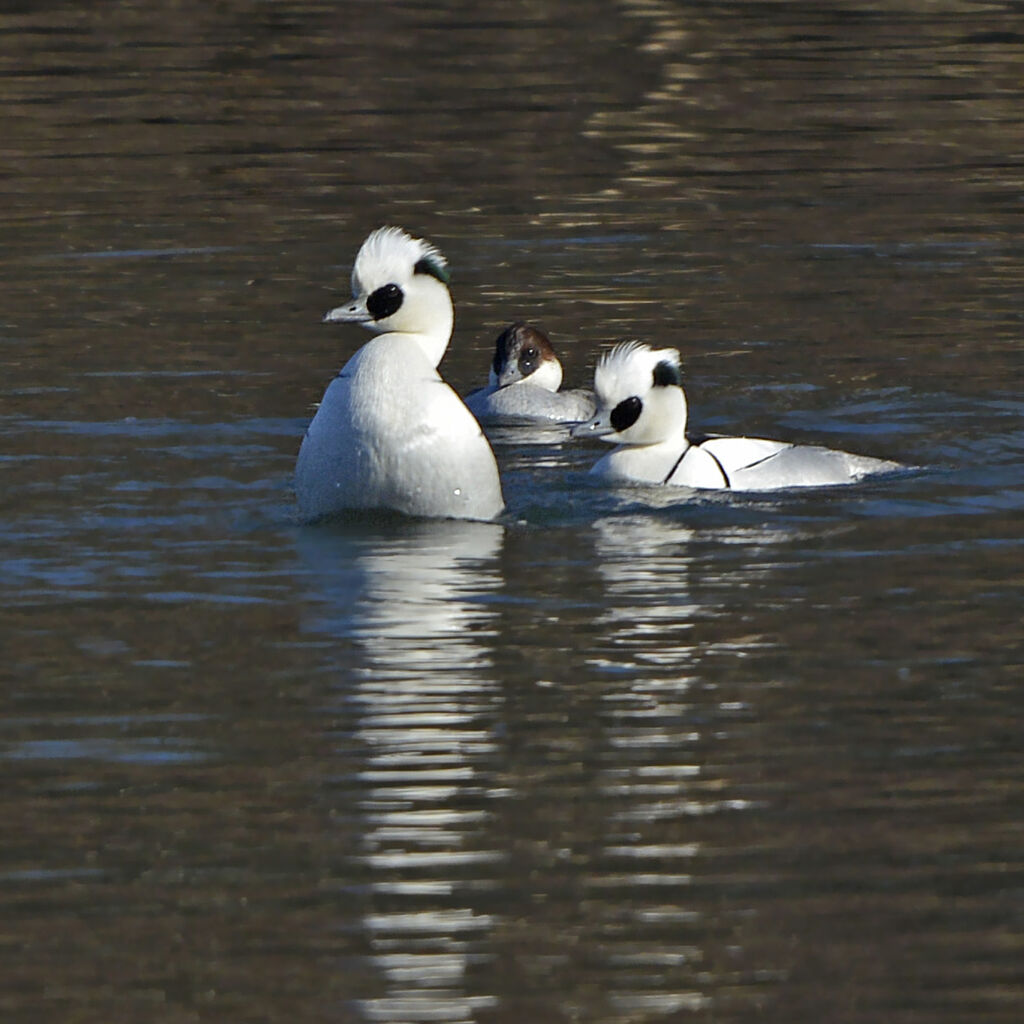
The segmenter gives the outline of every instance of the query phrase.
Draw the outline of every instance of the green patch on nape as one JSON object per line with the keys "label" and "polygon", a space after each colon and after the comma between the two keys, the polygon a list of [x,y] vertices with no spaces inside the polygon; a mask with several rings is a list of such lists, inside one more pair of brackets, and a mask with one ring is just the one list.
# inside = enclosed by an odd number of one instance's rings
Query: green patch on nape
{"label": "green patch on nape", "polygon": [[442,283],[446,286],[450,284],[450,275],[445,265],[433,258],[426,256],[419,259],[414,266],[414,273],[421,273],[430,275]]}

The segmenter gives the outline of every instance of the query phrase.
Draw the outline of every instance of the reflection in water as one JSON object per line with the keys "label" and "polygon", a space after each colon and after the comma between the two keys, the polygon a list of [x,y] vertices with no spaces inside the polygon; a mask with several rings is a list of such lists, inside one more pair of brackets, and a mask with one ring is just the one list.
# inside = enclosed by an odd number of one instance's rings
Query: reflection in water
{"label": "reflection in water", "polygon": [[[600,519],[594,524],[596,554],[599,572],[612,599],[602,615],[613,647],[620,652],[633,651],[638,661],[631,666],[638,668],[645,663],[661,670],[674,667],[682,671],[692,668],[693,650],[687,636],[694,607],[690,591],[688,546],[695,536],[694,531],[681,524],[644,515]],[[665,624],[676,627],[681,633],[663,630]]]}
{"label": "reflection in water", "polygon": [[[5,962],[4,1021],[160,1019],[587,1021],[764,1020],[957,1024],[965,1017],[1017,1024],[1021,989],[1019,755],[1021,519],[1021,57],[1018,6],[1008,2],[884,5],[619,2],[505,5],[147,3],[5,5],[5,145],[0,488],[4,673],[3,766],[0,914],[23,956]],[[494,332],[510,316],[537,318],[565,341],[567,380],[586,385],[596,350],[624,337],[685,348],[696,427],[819,439],[924,466],[922,473],[837,495],[709,502],[591,487],[592,449],[519,433],[496,444],[516,528],[437,525],[300,531],[295,559],[289,483],[308,405],[357,339],[318,332],[313,321],[339,287],[339,244],[389,220],[445,237],[457,272],[458,327],[444,373],[461,390],[479,384]],[[782,521],[794,527],[781,545],[755,533]]]}
{"label": "reflection in water", "polygon": [[603,624],[608,636],[604,655],[594,665],[608,680],[604,694],[606,755],[598,783],[609,804],[603,848],[587,888],[607,902],[606,911],[628,935],[610,954],[608,969],[615,981],[609,995],[612,1008],[621,1012],[631,1008],[658,1014],[697,1009],[709,1003],[695,968],[705,960],[698,919],[689,890],[699,845],[688,832],[686,820],[714,808],[695,784],[701,775],[700,735],[689,693],[694,677],[696,657],[691,635],[694,608],[689,579],[693,531],[683,525],[646,516],[624,516],[595,522],[595,552],[605,589]]}
{"label": "reflection in water", "polygon": [[646,68],[652,83],[639,101],[626,109],[604,108],[596,110],[590,117],[585,135],[612,141],[619,149],[622,161],[621,176],[623,182],[648,188],[662,186],[678,189],[680,167],[691,163],[696,152],[705,152],[708,144],[706,135],[690,126],[689,120],[679,116],[679,108],[687,109],[701,101],[700,65],[690,53],[692,33],[684,26],[693,19],[693,10],[683,11],[672,4],[619,0],[626,15],[644,23],[649,34],[636,57]]}
{"label": "reflection in water", "polygon": [[464,978],[494,920],[475,909],[471,895],[478,879],[494,878],[493,863],[503,855],[480,842],[488,816],[485,803],[500,795],[488,782],[488,761],[495,753],[494,722],[499,696],[489,671],[493,612],[487,600],[500,581],[496,568],[504,530],[490,523],[440,522],[399,525],[387,536],[306,530],[299,542],[315,569],[325,601],[315,629],[351,638],[355,660],[338,692],[339,709],[352,724],[338,736],[339,752],[357,748],[358,766],[337,783],[360,823],[361,847],[350,866],[362,885],[367,910],[363,917],[369,959],[383,979],[383,990],[356,999],[367,1020],[461,1020],[493,1002],[493,997],[468,994]]}
{"label": "reflection in water", "polygon": [[[718,696],[706,663],[708,622],[724,617],[706,580],[707,549],[741,539],[732,530],[699,532],[662,514],[612,516],[594,523],[596,565],[604,584],[602,624],[607,640],[593,664],[603,681],[603,752],[597,781],[606,809],[601,845],[585,884],[595,904],[602,907],[601,929],[622,937],[607,953],[608,996],[611,1011],[635,1010],[655,1015],[722,1007],[735,1000],[757,1000],[756,989],[778,974],[735,936],[727,947],[722,934],[735,931],[737,917],[748,930],[756,917],[745,902],[730,909],[707,895],[722,849],[720,831],[741,832],[754,804],[742,795],[728,769],[731,738],[727,723],[738,709]],[[745,545],[775,542],[780,536],[770,531],[739,531]],[[730,656],[742,659],[747,642],[723,621],[725,634],[735,637]],[[747,994],[739,997],[728,993],[739,982]]]}

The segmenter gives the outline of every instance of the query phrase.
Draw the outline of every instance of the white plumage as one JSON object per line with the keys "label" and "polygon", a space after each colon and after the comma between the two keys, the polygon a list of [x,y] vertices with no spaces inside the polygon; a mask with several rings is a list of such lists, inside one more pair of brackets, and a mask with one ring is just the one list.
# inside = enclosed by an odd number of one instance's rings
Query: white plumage
{"label": "white plumage", "polygon": [[351,509],[391,509],[414,516],[492,520],[504,506],[495,458],[474,417],[436,370],[450,340],[454,318],[445,259],[435,247],[392,226],[371,232],[359,250],[352,273],[352,301],[325,314],[326,322],[359,323],[378,334],[351,357],[328,387],[303,440],[296,465],[295,486],[300,512],[311,519]]}
{"label": "white plumage", "polygon": [[896,470],[899,464],[825,448],[750,437],[711,437],[693,441],[686,436],[687,404],[681,383],[680,354],[674,349],[654,349],[637,341],[618,345],[600,359],[595,370],[596,414],[591,420],[573,429],[573,436],[593,436],[618,445],[593,466],[591,472],[610,480],[715,489],[770,490],[793,487],[847,484],[873,473]]}

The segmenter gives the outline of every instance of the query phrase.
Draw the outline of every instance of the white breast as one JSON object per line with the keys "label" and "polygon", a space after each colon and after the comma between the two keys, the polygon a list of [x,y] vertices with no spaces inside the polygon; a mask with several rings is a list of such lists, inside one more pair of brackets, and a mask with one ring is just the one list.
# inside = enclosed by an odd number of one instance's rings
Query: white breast
{"label": "white breast", "polygon": [[348,509],[390,508],[415,516],[493,519],[504,506],[495,458],[476,421],[452,389],[445,384],[419,345],[400,334],[384,334],[361,347],[328,388],[301,446],[296,469],[296,494],[303,516],[317,517]]}

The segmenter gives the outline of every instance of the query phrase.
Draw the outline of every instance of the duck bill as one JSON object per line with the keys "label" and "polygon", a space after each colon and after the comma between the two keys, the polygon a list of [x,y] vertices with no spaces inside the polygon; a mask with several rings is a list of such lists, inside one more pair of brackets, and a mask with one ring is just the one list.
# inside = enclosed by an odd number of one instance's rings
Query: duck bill
{"label": "duck bill", "polygon": [[573,426],[570,431],[570,436],[574,438],[588,437],[597,438],[605,438],[617,432],[605,418],[600,414],[587,421]]}
{"label": "duck bill", "polygon": [[345,305],[336,307],[328,311],[323,318],[323,323],[351,323],[364,324],[372,322],[373,318],[366,306],[365,300],[355,300]]}
{"label": "duck bill", "polygon": [[515,383],[523,379],[517,364],[511,364],[504,367],[501,372],[496,378],[496,383],[499,388],[503,388]]}

